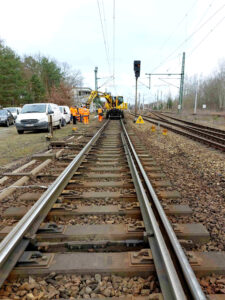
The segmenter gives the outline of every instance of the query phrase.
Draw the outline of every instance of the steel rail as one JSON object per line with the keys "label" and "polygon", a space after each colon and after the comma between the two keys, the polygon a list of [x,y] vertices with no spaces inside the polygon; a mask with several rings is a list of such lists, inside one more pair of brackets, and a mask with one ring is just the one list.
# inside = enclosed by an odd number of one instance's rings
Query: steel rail
{"label": "steel rail", "polygon": [[121,135],[124,146],[127,159],[131,172],[135,187],[145,227],[146,232],[156,269],[162,292],[165,299],[178,300],[182,300],[186,299],[186,297],[176,270],[167,247],[155,216],[150,204],[149,200],[139,175],[127,143],[125,139],[123,132]]}
{"label": "steel rail", "polygon": [[109,122],[108,120],[97,132],[91,139],[77,155],[69,165],[51,185],[48,189],[31,208],[3,240],[0,244],[0,287],[4,281],[9,273],[12,269],[21,255],[14,260],[11,257],[15,249],[18,249],[18,245],[21,243],[21,247],[24,252],[24,248],[28,245],[30,236],[37,231],[32,232],[32,225],[37,230],[40,224],[44,219],[50,209],[51,209],[52,203],[54,203],[72,176],[73,176],[74,170],[79,164],[84,155],[98,138],[103,130]]}
{"label": "steel rail", "polygon": [[199,128],[201,128],[203,130],[211,131],[213,133],[219,133],[224,136],[225,136],[225,130],[220,129],[207,126],[200,124],[195,123],[188,121],[183,120],[181,119],[175,118],[171,116],[167,115],[164,113],[158,113],[158,115],[155,111],[153,114],[155,114],[157,116],[161,116],[161,115],[168,118],[172,119],[179,122],[185,123],[185,124]]}
{"label": "steel rail", "polygon": [[[223,134],[221,138],[221,134],[216,132],[210,132],[201,128],[191,126],[187,125],[184,125],[172,122],[172,121],[165,119],[165,117],[162,117],[159,115],[152,113],[153,114],[158,118],[161,119],[160,121],[176,127],[179,127],[185,130],[190,131],[200,136],[203,136],[210,139],[210,140],[214,140],[216,142],[223,144],[225,144],[225,135]],[[150,118],[154,120],[159,120],[154,117],[148,116],[144,116],[144,117]],[[176,122],[178,122],[177,120]]]}
{"label": "steel rail", "polygon": [[[218,149],[222,151],[225,151],[225,145],[223,144],[218,143],[200,136],[196,134],[186,132],[181,130],[182,129],[177,129],[170,126],[176,126],[177,125],[171,124],[172,125],[161,124],[161,126],[170,130],[176,133],[187,137],[202,143],[210,146],[214,148]],[[164,123],[162,122],[167,123],[161,120],[157,120],[153,118],[149,117],[142,116],[143,119],[149,122],[157,125],[161,122]],[[133,115],[133,113],[130,114]],[[177,127],[179,127],[178,125]]]}
{"label": "steel rail", "polygon": [[133,155],[140,171],[144,179],[146,185],[154,203],[165,229],[171,243],[176,254],[177,258],[179,262],[185,278],[190,289],[192,295],[195,300],[206,300],[206,298],[191,267],[187,258],[182,248],[166,215],[154,190],[143,167],[141,162],[138,157],[124,125],[122,121],[123,130],[124,131]]}

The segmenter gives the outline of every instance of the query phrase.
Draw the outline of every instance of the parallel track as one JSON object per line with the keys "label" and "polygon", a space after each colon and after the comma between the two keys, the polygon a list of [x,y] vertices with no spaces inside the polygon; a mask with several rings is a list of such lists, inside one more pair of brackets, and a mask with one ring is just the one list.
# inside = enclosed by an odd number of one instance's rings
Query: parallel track
{"label": "parallel track", "polygon": [[201,126],[201,128],[197,128],[169,121],[160,115],[155,113],[155,117],[145,115],[144,114],[143,119],[154,124],[159,125],[178,134],[182,135],[214,148],[221,150],[221,151],[225,151],[225,138],[222,132],[214,132],[207,130],[209,129],[203,130]]}
{"label": "parallel track", "polygon": [[[200,287],[192,269],[171,226],[149,179],[145,170],[152,167],[152,158],[141,149],[135,150],[128,133],[122,121],[107,121],[99,130],[48,189],[1,242],[0,247],[0,282],[2,286],[10,271],[14,276],[25,275],[23,276],[46,274],[50,272],[63,273],[93,274],[97,272],[123,274],[130,276],[134,274],[148,275],[156,272],[164,299],[206,299]],[[111,219],[104,225],[72,225],[71,220],[84,217],[96,216],[95,220],[104,216],[104,220],[109,216],[128,218],[128,231],[123,233],[124,227],[120,224],[111,223]],[[54,225],[45,223],[53,220],[57,223]],[[47,262],[43,268],[43,256]],[[120,210],[115,202],[119,204]]]}
{"label": "parallel track", "polygon": [[225,139],[225,130],[220,129],[207,126],[195,123],[188,121],[182,120],[178,118],[175,118],[171,116],[164,113],[153,113],[157,116],[164,117],[175,120],[175,121],[183,123],[189,126],[194,127],[200,130],[204,130],[206,132],[210,134],[213,134],[224,139]]}

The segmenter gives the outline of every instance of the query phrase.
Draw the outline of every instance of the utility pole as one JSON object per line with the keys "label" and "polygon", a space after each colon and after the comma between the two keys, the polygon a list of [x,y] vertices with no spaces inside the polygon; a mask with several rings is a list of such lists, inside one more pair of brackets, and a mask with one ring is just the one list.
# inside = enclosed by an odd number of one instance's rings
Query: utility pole
{"label": "utility pole", "polygon": [[136,82],[135,87],[135,119],[137,116],[137,89],[138,77],[140,77],[140,69],[141,61],[136,61],[138,60],[134,61],[134,69]]}
{"label": "utility pole", "polygon": [[179,100],[178,112],[180,112],[182,110],[183,98],[183,92],[184,82],[184,78],[185,62],[185,52],[183,52],[182,63],[181,73],[180,84]]}
{"label": "utility pole", "polygon": [[138,98],[138,109],[140,114],[141,103],[140,98],[141,98],[140,93],[139,91]]}
{"label": "utility pole", "polygon": [[157,90],[157,110],[159,110],[159,90]]}
{"label": "utility pole", "polygon": [[137,85],[138,79],[136,76],[135,90],[135,117],[137,117]]}
{"label": "utility pole", "polygon": [[95,67],[94,71],[95,75],[95,88],[96,92],[98,89],[98,79],[97,75],[98,71],[98,67]]}
{"label": "utility pole", "polygon": [[198,77],[196,85],[195,101],[194,108],[194,114],[196,114],[197,110],[197,103],[198,93],[199,81],[199,77]]}
{"label": "utility pole", "polygon": [[[95,91],[98,91],[98,79],[97,75],[98,71],[98,67],[95,67],[94,71],[95,75]],[[93,112],[94,110],[94,104],[92,100],[90,107],[90,111]],[[96,97],[96,99],[97,101],[98,97]]]}
{"label": "utility pole", "polygon": [[[183,95],[184,80],[185,62],[185,52],[183,52],[182,64],[181,73],[145,73],[145,75],[147,75],[149,79],[149,86],[150,88],[151,78],[152,75],[157,76],[167,75],[168,76],[180,76],[180,80],[179,103],[178,110],[180,111],[182,109]],[[156,96],[155,94],[155,98],[156,100]]]}
{"label": "utility pole", "polygon": [[147,74],[149,81],[149,91],[151,88],[151,74],[149,73],[145,73],[146,76]]}

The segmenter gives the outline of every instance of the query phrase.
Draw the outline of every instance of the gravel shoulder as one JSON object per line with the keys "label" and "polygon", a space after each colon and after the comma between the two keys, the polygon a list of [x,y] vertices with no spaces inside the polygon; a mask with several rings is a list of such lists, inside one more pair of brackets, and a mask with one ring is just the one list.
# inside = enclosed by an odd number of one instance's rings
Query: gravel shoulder
{"label": "gravel shoulder", "polygon": [[192,217],[189,220],[190,222],[203,223],[206,227],[210,234],[210,242],[202,246],[199,250],[206,251],[220,251],[225,250],[225,185],[225,156],[222,152],[209,148],[204,145],[184,137],[171,132],[166,136],[162,135],[162,128],[153,133],[151,130],[151,123],[146,122],[142,125],[133,123],[133,117],[127,116],[128,121],[128,125],[132,127],[142,142],[149,150],[149,152],[171,181],[175,189],[179,191],[181,195],[180,204],[189,204],[193,211]]}

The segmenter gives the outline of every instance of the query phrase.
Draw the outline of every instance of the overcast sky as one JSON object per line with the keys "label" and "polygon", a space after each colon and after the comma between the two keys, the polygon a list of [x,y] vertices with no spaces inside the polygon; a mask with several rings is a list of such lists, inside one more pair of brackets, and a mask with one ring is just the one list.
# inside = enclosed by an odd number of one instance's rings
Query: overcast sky
{"label": "overcast sky", "polygon": [[[157,92],[164,97],[170,91],[174,94],[178,92],[178,88],[169,86],[156,76],[152,76],[151,91],[146,87],[148,80],[144,73],[180,73],[181,69],[182,52],[186,51],[186,75],[201,74],[205,77],[216,69],[219,61],[225,59],[225,0],[137,0],[115,0],[115,22],[113,22],[113,0],[18,0],[0,0],[0,39],[4,40],[7,45],[15,50],[19,55],[40,53],[56,59],[60,62],[67,62],[75,69],[79,69],[84,77],[84,85],[94,89],[94,67],[98,66],[100,78],[99,82],[100,90],[122,95],[132,103],[134,98],[134,79],[133,60],[141,60],[141,77],[139,81],[139,90],[141,99],[145,98],[145,102],[153,101]],[[115,24],[115,63],[113,63],[113,24]],[[115,90],[112,80],[102,86],[113,74],[113,66],[115,66]],[[175,85],[179,87],[179,80],[163,79]],[[102,32],[104,30],[105,44]]]}

